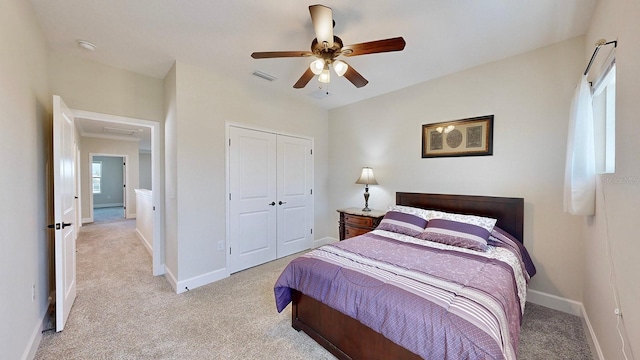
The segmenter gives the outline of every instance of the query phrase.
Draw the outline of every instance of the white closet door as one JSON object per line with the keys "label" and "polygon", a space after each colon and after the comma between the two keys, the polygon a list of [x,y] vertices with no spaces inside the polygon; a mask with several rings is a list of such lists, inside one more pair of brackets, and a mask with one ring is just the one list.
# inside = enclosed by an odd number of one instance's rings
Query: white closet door
{"label": "white closet door", "polygon": [[313,243],[312,225],[313,221],[313,198],[312,194],[313,164],[311,150],[311,140],[307,139],[278,135],[277,140],[277,238],[277,257],[279,258],[311,248]]}
{"label": "white closet door", "polygon": [[229,242],[229,269],[232,273],[276,259],[276,216],[277,212],[276,183],[276,135],[274,134],[234,127],[230,127],[230,160],[229,164],[230,178],[230,196],[229,207],[230,211]]}

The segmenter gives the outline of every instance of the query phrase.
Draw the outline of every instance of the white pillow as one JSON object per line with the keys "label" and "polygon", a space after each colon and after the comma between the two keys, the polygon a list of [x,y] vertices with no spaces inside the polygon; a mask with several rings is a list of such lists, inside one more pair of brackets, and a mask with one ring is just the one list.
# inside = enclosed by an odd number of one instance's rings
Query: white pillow
{"label": "white pillow", "polygon": [[465,215],[461,214],[449,213],[433,210],[424,210],[429,212],[427,220],[436,219],[441,219],[453,221],[475,225],[483,228],[490,232],[492,231],[497,221],[496,219],[473,215]]}
{"label": "white pillow", "polygon": [[419,208],[412,207],[399,205],[393,205],[389,206],[388,211],[393,211],[414,215],[425,220],[429,220],[430,218],[430,212],[432,212],[432,210],[427,210]]}

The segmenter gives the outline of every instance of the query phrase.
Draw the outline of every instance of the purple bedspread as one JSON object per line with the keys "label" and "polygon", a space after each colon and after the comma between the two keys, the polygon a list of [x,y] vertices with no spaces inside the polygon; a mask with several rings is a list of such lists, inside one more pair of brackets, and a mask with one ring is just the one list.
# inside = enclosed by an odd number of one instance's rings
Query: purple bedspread
{"label": "purple bedspread", "polygon": [[291,289],[295,289],[357,320],[408,350],[429,359],[516,359],[521,318],[526,294],[526,284],[529,279],[525,265],[516,247],[491,245],[486,253],[457,248],[384,231],[376,231],[317,249],[295,259],[283,270],[274,287],[277,309],[280,313],[291,301]]}

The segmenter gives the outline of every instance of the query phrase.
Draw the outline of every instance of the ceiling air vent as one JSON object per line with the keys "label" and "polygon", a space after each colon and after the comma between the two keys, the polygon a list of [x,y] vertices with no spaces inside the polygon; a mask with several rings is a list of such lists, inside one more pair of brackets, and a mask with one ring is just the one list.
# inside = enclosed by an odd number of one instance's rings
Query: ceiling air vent
{"label": "ceiling air vent", "polygon": [[263,72],[257,70],[252,73],[253,75],[269,81],[273,81],[277,79],[277,78],[273,76]]}
{"label": "ceiling air vent", "polygon": [[130,136],[143,131],[142,129],[124,129],[120,128],[106,127],[107,126],[103,127],[103,131],[108,134],[126,135]]}

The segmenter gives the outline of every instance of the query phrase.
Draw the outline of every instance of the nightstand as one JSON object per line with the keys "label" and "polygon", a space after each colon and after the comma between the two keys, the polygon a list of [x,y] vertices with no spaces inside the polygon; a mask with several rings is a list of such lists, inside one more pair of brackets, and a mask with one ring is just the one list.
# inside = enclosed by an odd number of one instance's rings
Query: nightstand
{"label": "nightstand", "polygon": [[375,210],[365,212],[360,208],[348,208],[344,209],[337,209],[340,215],[339,224],[339,236],[341,240],[364,234],[373,230],[377,227],[384,216],[386,212]]}

